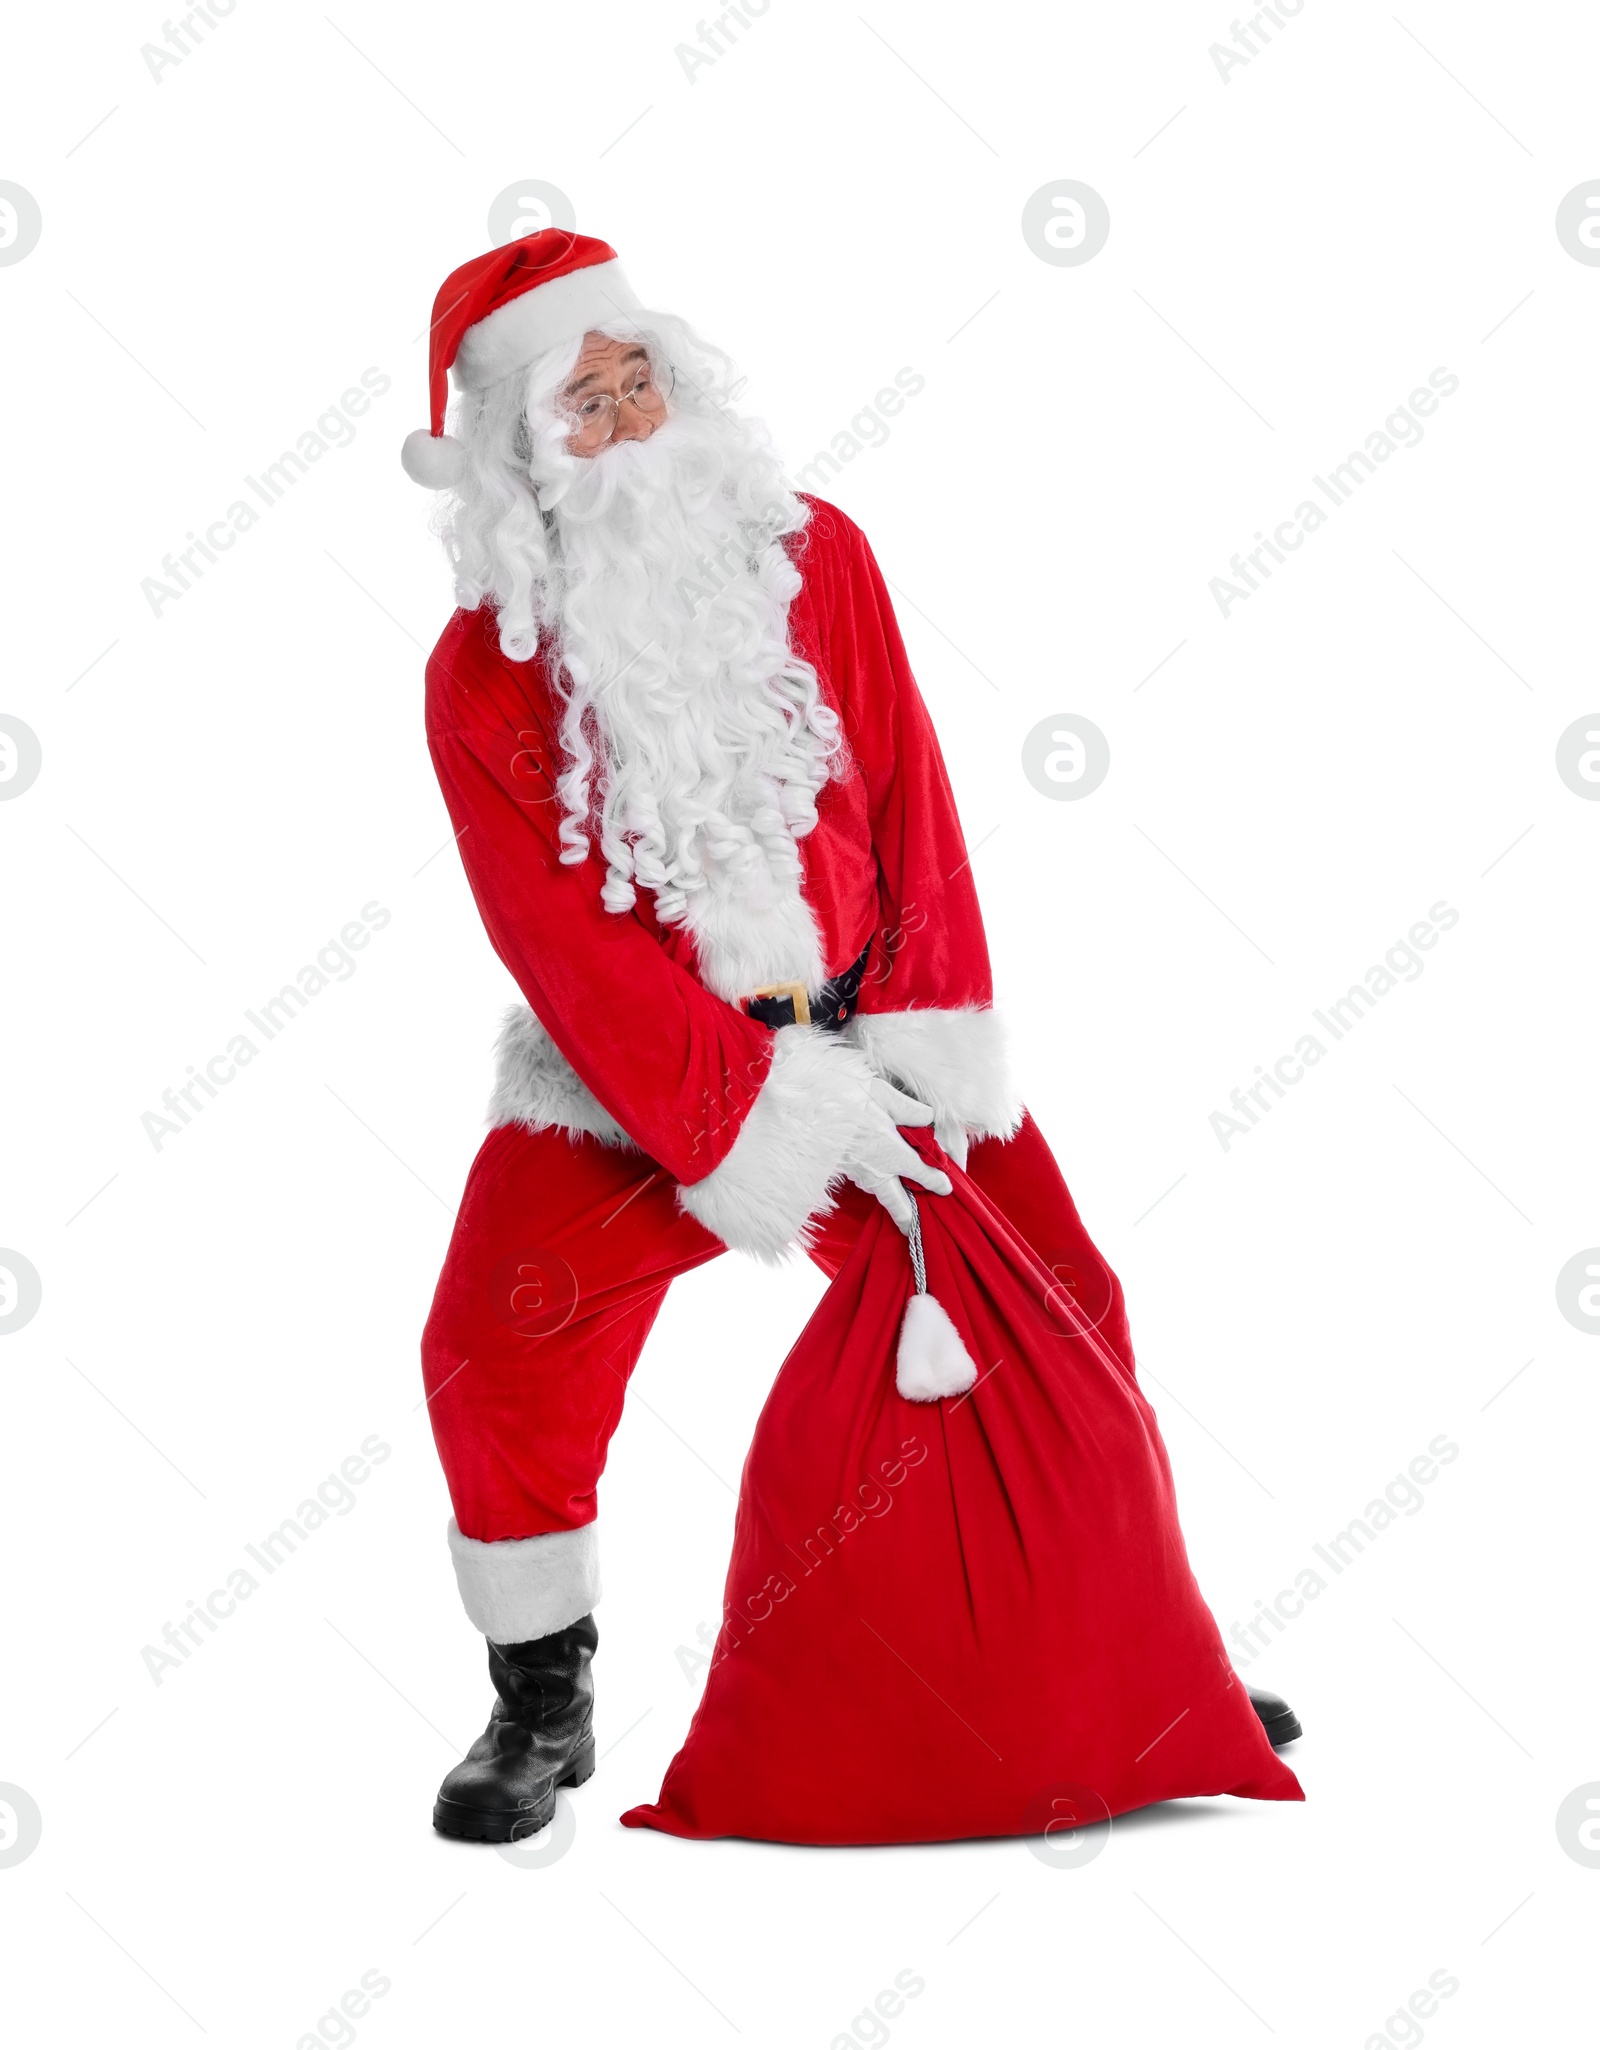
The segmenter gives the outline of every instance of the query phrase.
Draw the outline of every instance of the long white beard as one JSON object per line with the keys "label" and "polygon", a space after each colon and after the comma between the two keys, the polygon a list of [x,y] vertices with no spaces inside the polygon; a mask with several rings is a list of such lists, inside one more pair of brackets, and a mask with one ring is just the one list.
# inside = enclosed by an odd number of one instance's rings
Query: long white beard
{"label": "long white beard", "polygon": [[798,840],[811,830],[839,733],[809,665],[789,651],[787,618],[800,579],[775,533],[781,514],[755,504],[731,463],[729,438],[716,420],[680,413],[644,441],[612,445],[539,494],[553,515],[555,548],[545,599],[569,696],[561,735],[569,758],[562,780],[564,859],[583,859],[593,835],[608,866],[603,899],[614,912],[632,906],[635,882],[653,890],[657,917],[693,933],[703,980],[729,999],[768,981],[798,980],[815,989],[825,974],[814,920],[802,896]]}

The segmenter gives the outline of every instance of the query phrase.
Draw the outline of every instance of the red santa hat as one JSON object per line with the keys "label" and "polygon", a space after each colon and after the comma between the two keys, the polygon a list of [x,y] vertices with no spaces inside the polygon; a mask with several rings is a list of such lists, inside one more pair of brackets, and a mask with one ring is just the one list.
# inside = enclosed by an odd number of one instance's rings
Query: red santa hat
{"label": "red santa hat", "polygon": [[447,277],[436,298],[430,328],[429,366],[431,429],[411,432],[401,448],[402,465],[413,480],[433,490],[450,489],[465,472],[465,448],[443,430],[451,370],[460,389],[481,390],[525,368],[550,348],[640,310],[640,304],[624,278],[614,249],[597,239],[552,227],[503,245],[459,267]]}

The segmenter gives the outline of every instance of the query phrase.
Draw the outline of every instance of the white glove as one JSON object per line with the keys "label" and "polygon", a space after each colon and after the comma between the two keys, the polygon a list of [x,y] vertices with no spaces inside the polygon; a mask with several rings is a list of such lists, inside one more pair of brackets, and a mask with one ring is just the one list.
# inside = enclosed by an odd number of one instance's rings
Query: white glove
{"label": "white glove", "polygon": [[948,1112],[935,1117],[934,1124],[935,1136],[940,1146],[957,1165],[965,1171],[967,1165],[969,1140],[966,1126],[957,1118]]}
{"label": "white glove", "polygon": [[900,1184],[905,1179],[937,1195],[948,1195],[953,1187],[947,1174],[926,1164],[901,1135],[897,1126],[930,1126],[936,1121],[933,1110],[879,1078],[870,1083],[858,1136],[840,1166],[845,1177],[881,1202],[903,1234],[911,1231],[914,1204]]}

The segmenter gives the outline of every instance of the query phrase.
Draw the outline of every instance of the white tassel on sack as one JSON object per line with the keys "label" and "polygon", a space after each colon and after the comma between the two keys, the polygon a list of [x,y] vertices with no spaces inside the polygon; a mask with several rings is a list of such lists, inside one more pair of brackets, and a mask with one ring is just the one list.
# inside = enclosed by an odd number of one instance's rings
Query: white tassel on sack
{"label": "white tassel on sack", "polygon": [[935,1297],[928,1295],[917,1198],[907,1189],[912,1207],[912,1219],[908,1239],[916,1290],[907,1303],[897,1349],[896,1387],[903,1399],[928,1403],[965,1392],[976,1383],[978,1370],[949,1315]]}

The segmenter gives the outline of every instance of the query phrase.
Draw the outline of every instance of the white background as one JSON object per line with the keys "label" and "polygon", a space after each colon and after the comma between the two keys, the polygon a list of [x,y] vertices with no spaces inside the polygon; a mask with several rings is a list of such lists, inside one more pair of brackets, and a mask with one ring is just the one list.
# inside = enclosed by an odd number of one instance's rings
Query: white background
{"label": "white background", "polygon": [[[902,1969],[925,1980],[890,2040],[1341,2045],[1574,2040],[1599,1876],[1562,1851],[1555,1810],[1599,1772],[1589,1526],[1600,1348],[1557,1309],[1556,1273],[1600,1237],[1594,1182],[1595,845],[1600,812],[1557,779],[1557,737],[1600,702],[1592,649],[1595,306],[1600,277],[1556,240],[1561,196],[1600,172],[1592,12],[1313,0],[1225,84],[1207,50],[1230,21],[1201,7],[771,7],[717,62],[684,76],[687,10],[243,4],[177,67],[149,76],[154,8],[25,9],[12,24],[1,169],[42,207],[39,246],[0,277],[6,333],[6,711],[40,736],[42,775],[0,814],[10,1011],[0,1238],[39,1269],[44,1306],[0,1346],[7,1609],[0,1776],[39,1804],[40,1847],[0,1873],[11,2041],[297,2045],[369,1969],[391,1987],[353,2027],[364,2046],[525,2040],[833,2045]],[[1128,1819],[1090,1866],[1052,1870],[1019,1841],[845,1852],[673,1841],[615,1823],[654,1792],[694,1707],[696,1626],[717,1618],[738,1470],[765,1388],[821,1283],[728,1259],[678,1284],[647,1354],[605,1478],[599,1775],[572,1798],[572,1849],[539,1870],[430,1833],[432,1791],[489,1707],[481,1644],[459,1612],[415,1356],[480,1121],[505,978],[477,924],[421,737],[422,662],[451,605],[446,569],[397,446],[426,416],[424,326],[441,277],[484,246],[495,195],[529,178],[557,185],[653,300],[730,348],[796,468],[908,365],[927,387],[830,489],[877,548],[952,766],[1027,1092],[1127,1298],[1201,1582],[1225,1631],[1278,1591],[1440,1432],[1460,1456],[1249,1669],[1302,1713],[1305,1807],[1209,1802]],[[371,899],[393,916],[339,983],[159,1151],[140,1120]],[[1259,592],[1223,618],[1207,587],[1440,365],[1460,389]],[[139,587],[372,365],[393,385],[337,449],[158,618]],[[1225,1151],[1207,1121],[1440,899],[1460,922],[1291,1095]],[[157,1687],[140,1655],[373,1432],[393,1450],[330,1523]],[[1041,262],[1019,226],[1030,193],[1070,176],[1105,196],[1111,239],[1081,268]],[[1082,802],[1050,802],[1021,773],[1023,737],[1067,711],[1107,734],[1111,774]],[[1422,2024],[1387,2020],[1438,1970],[1460,1987]]]}

